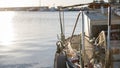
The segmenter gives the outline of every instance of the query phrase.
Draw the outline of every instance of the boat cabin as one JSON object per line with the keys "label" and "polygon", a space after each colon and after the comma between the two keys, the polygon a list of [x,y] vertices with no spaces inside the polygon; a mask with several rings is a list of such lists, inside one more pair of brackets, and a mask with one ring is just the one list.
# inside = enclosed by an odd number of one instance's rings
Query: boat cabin
{"label": "boat cabin", "polygon": [[[94,11],[93,12],[91,11],[91,12],[87,12],[84,14],[84,23],[85,23],[85,26],[84,26],[85,28],[84,29],[85,29],[85,35],[89,37],[92,38],[92,37],[97,37],[98,35],[101,32],[101,30],[103,30],[103,28],[101,28],[103,26],[107,24],[107,17],[105,15],[103,15],[100,13]],[[105,28],[105,31],[107,28]],[[106,26],[105,27],[106,27]]]}
{"label": "boat cabin", "polygon": [[[101,31],[105,31],[106,37],[107,40],[107,36],[108,24],[108,19],[107,15],[101,13],[95,12],[88,12],[84,13],[84,23],[85,27],[84,25],[85,35],[91,38],[89,40],[93,38],[93,37],[97,38]],[[110,46],[112,53],[113,57],[112,61],[115,62],[113,64],[114,68],[120,67],[119,63],[120,65],[120,16],[118,16],[114,14],[112,14],[111,22],[110,37]]]}
{"label": "boat cabin", "polygon": [[[84,22],[85,26],[84,27],[85,31],[85,35],[91,38],[95,37],[96,38],[99,34],[101,31],[105,31],[107,34],[108,25],[107,27],[108,21],[108,17],[104,14],[98,12],[92,11],[94,12],[86,12],[84,15]],[[115,15],[112,15],[111,31],[111,40],[120,40],[120,17]]]}

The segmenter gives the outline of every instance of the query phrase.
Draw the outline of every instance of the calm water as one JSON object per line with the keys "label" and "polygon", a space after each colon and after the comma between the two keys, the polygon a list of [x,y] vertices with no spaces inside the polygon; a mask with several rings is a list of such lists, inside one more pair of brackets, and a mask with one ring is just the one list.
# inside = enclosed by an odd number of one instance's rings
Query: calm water
{"label": "calm water", "polygon": [[[61,34],[60,33],[59,23],[58,12],[7,12],[3,11],[5,12],[0,12],[0,49],[0,68],[53,68],[54,55],[56,50],[56,44],[55,46],[57,39],[57,34]],[[73,28],[73,25],[75,21],[76,17],[78,13],[79,12],[65,12],[65,26],[67,26],[67,28],[65,28],[66,32],[67,37],[69,33],[70,35]],[[81,28],[76,28],[79,29]],[[77,32],[79,33],[78,30]]]}

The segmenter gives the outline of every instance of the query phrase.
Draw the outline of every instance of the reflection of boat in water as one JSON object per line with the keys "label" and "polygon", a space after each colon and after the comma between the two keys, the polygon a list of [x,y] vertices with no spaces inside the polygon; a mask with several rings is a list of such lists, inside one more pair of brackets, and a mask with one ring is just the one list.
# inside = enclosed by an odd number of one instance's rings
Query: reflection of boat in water
{"label": "reflection of boat in water", "polygon": [[[61,38],[57,43],[57,50],[55,55],[54,68],[120,68],[120,17],[117,16],[113,14],[111,14],[111,10],[109,10],[108,15],[98,12],[94,11],[90,11],[86,10],[88,11],[80,11],[80,13],[79,13],[71,36],[67,38],[65,38],[65,36],[63,32],[63,24],[61,20],[61,16],[60,16],[61,34]],[[79,35],[74,35],[74,33],[76,26],[78,22],[79,17],[81,17],[82,21],[82,33],[78,34]],[[112,15],[112,19],[111,17]]]}

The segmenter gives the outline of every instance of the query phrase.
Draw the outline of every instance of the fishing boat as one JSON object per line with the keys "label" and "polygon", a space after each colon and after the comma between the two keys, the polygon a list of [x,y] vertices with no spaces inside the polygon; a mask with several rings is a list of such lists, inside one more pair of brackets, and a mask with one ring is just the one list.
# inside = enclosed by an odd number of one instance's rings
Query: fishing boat
{"label": "fishing boat", "polygon": [[[80,12],[78,14],[74,27],[70,37],[66,38],[64,33],[63,30],[64,27],[61,16],[61,14],[59,11],[61,32],[60,37],[61,38],[57,41],[56,46],[57,44],[57,49],[55,54],[54,67],[55,68],[120,68],[120,17],[115,15],[115,14],[111,12],[111,6],[109,3],[108,8],[108,12],[106,12],[102,7],[100,11],[92,10],[80,10]],[[76,35],[74,33],[76,29],[78,22],[78,21],[81,16],[81,18],[82,28],[81,26],[82,31],[80,34]],[[79,5],[73,5],[72,6],[72,7],[74,6],[74,7]],[[71,7],[71,6],[69,6],[66,7]],[[63,8],[67,8],[65,7],[63,7]]]}

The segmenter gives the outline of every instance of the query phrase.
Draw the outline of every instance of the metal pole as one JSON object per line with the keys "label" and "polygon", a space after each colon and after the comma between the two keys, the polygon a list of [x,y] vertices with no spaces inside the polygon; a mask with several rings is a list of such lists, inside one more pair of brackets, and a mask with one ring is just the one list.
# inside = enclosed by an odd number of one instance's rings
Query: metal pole
{"label": "metal pole", "polygon": [[65,26],[64,15],[64,9],[62,13],[63,13],[63,33],[65,36]]}
{"label": "metal pole", "polygon": [[111,7],[109,7],[108,10],[108,30],[107,43],[108,47],[107,47],[109,51],[110,47],[110,35],[111,23]]}
{"label": "metal pole", "polygon": [[109,64],[111,59],[110,58],[110,35],[111,23],[111,5],[108,9],[108,27],[107,40],[107,46],[106,57],[105,68],[109,68],[111,66]]}
{"label": "metal pole", "polygon": [[84,68],[84,61],[83,63],[84,59],[84,42],[85,44],[84,40],[85,42],[84,38],[85,34],[84,36],[84,11],[82,11],[82,33],[81,42],[82,48],[81,46],[82,50],[82,54],[81,58],[82,56],[81,62],[82,60],[81,64],[82,64],[81,68]]}
{"label": "metal pole", "polygon": [[71,42],[73,36],[76,28],[77,24],[78,23],[81,12],[80,11],[77,17],[77,19],[74,26],[73,30],[70,41]]}
{"label": "metal pole", "polygon": [[84,12],[82,10],[82,50],[84,53],[84,40],[85,42],[84,38],[85,34],[84,36],[84,14],[83,16]]}
{"label": "metal pole", "polygon": [[61,34],[63,34],[63,28],[61,16],[61,9],[59,9],[59,18],[60,22]]}
{"label": "metal pole", "polygon": [[61,15],[61,9],[59,9],[59,14],[60,22],[61,34],[61,40],[64,44],[65,40],[64,42],[65,38],[63,31],[63,25]]}

